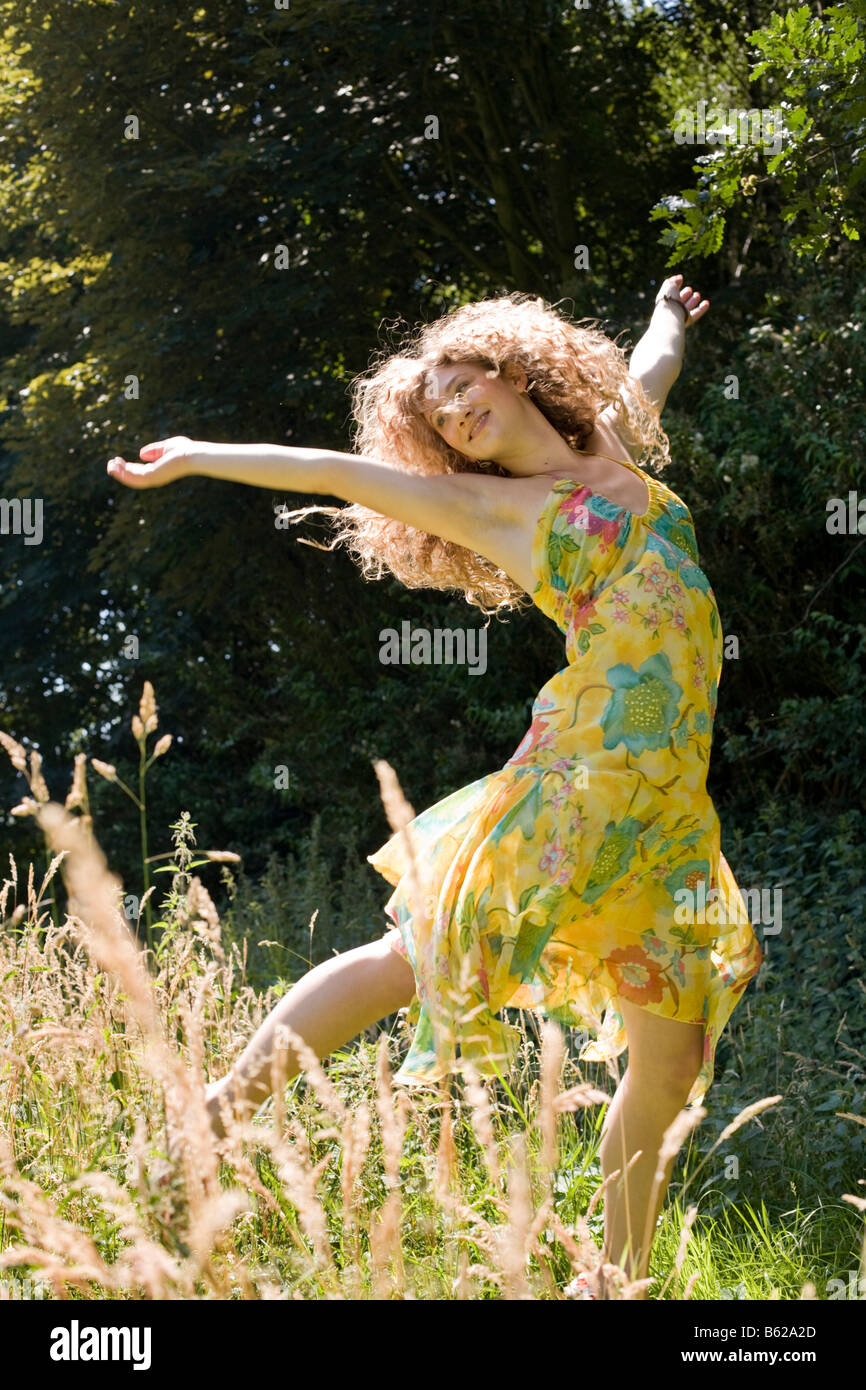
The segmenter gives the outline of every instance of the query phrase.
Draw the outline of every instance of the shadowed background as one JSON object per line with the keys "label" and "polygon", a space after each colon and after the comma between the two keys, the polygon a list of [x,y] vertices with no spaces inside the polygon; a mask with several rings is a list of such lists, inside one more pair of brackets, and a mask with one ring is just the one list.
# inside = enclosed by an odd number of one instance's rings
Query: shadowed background
{"label": "shadowed background", "polygon": [[[523,737],[535,691],[565,662],[561,635],[538,611],[489,625],[485,678],[459,666],[382,666],[381,628],[477,626],[483,619],[457,596],[364,582],[346,553],[323,554],[274,526],[274,506],[319,500],[193,479],[153,492],[124,491],[105,476],[107,458],[175,433],[217,440],[350,448],[347,383],[406,327],[468,300],[516,289],[536,292],[634,343],[644,329],[660,279],[678,269],[712,301],[710,315],[688,335],[685,366],[663,418],[673,445],[666,481],[689,503],[725,630],[739,645],[723,671],[710,787],[723,821],[724,848],[744,886],[784,884],[784,931],[770,942],[761,978],[719,1046],[718,1078],[764,1067],[772,1090],[796,1053],[838,1061],[837,1039],[863,1046],[864,732],[864,537],[826,533],[827,500],[864,484],[862,180],[863,72],[850,9],[812,13],[759,1],[628,6],[597,0],[587,9],[527,0],[486,4],[364,3],[114,5],[76,0],[54,10],[19,0],[4,3],[0,221],[0,494],[44,499],[44,543],[0,535],[0,727],[41,753],[51,795],[64,798],[76,751],[110,761],[132,783],[138,758],[128,722],[149,679],[174,745],[148,778],[150,853],[171,849],[169,825],[188,809],[201,845],[240,853],[228,923],[250,941],[251,979],[297,974],[297,953],[316,961],[385,931],[386,884],[363,861],[388,835],[372,761],[387,758],[416,811],[503,764]],[[675,113],[703,99],[745,108],[785,107],[790,123],[777,161],[753,147],[690,146],[673,141]],[[137,814],[117,788],[88,773],[97,837],[131,893],[141,892]],[[6,814],[27,788],[4,757],[0,772],[3,861],[44,855],[33,823]],[[827,1161],[840,1163],[852,1126],[842,1125]],[[222,908],[229,904],[215,867],[204,873]],[[324,542],[329,532],[312,520],[301,531]]]}

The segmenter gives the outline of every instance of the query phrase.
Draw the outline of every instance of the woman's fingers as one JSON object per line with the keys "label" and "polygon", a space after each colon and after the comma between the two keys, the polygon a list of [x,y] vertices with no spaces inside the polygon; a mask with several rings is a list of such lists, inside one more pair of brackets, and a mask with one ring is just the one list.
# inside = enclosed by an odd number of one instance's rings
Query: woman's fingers
{"label": "woman's fingers", "polygon": [[128,462],[118,456],[107,463],[107,472],[111,477],[127,486],[135,488],[144,488],[161,485],[170,481],[171,477],[169,470],[159,464],[143,464]]}
{"label": "woman's fingers", "polygon": [[128,486],[135,487],[142,487],[147,486],[148,475],[152,473],[152,468],[148,465],[128,462],[119,457],[115,457],[107,464],[107,471],[110,476]]}
{"label": "woman's fingers", "polygon": [[701,298],[701,294],[690,286],[685,286],[680,292],[680,299],[686,309],[689,323],[694,323],[704,315],[709,307],[709,300]]}
{"label": "woman's fingers", "polygon": [[108,462],[107,471],[110,476],[130,487],[139,488],[163,486],[183,476],[194,445],[192,440],[185,436],[175,436],[165,440],[152,442],[140,448],[141,463],[129,462],[118,456]]}
{"label": "woman's fingers", "polygon": [[708,299],[702,299],[700,293],[692,286],[683,283],[684,277],[680,272],[665,279],[657,300],[663,295],[678,299],[686,313],[686,325],[689,326],[699,320],[708,310],[710,303]]}

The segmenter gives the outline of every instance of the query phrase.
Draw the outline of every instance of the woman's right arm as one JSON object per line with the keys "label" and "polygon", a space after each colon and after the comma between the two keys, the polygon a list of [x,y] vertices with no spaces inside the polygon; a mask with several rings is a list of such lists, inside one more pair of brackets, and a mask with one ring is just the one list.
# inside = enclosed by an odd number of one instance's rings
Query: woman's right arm
{"label": "woman's right arm", "polygon": [[196,441],[180,436],[146,446],[141,450],[142,464],[131,464],[117,457],[108,464],[108,474],[133,489],[160,486],[186,476],[204,476],[285,492],[313,493],[339,497],[477,552],[503,567],[515,526],[525,521],[525,501],[509,488],[510,480],[474,473],[418,475],[361,455],[318,449],[262,444],[227,444]]}

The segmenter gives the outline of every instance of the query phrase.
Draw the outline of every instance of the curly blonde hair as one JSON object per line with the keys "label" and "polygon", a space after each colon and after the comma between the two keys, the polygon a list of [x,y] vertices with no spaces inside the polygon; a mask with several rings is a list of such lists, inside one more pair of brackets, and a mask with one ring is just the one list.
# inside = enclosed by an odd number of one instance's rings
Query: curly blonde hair
{"label": "curly blonde hair", "polygon": [[[570,446],[582,450],[601,411],[612,405],[642,447],[639,461],[656,470],[669,462],[669,440],[661,426],[659,412],[638,381],[629,375],[625,351],[598,327],[598,320],[569,321],[540,297],[516,292],[465,304],[433,322],[410,329],[399,350],[389,356],[385,350],[351,383],[355,453],[380,460],[407,471],[426,475],[484,471],[503,477],[513,476],[497,464],[472,461],[447,445],[423,415],[431,369],[471,361],[499,374],[507,367],[527,373],[527,396]],[[488,616],[526,604],[526,591],[484,556],[355,503],[344,507],[310,507],[286,514],[294,521],[314,511],[330,514],[340,526],[327,551],[345,543],[367,579],[380,579],[388,571],[409,588],[458,589]]]}

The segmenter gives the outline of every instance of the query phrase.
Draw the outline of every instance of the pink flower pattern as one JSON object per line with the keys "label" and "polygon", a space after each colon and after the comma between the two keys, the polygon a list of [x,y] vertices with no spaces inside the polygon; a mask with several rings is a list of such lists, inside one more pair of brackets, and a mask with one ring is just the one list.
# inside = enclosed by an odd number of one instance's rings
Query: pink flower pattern
{"label": "pink flower pattern", "polygon": [[[395,1083],[411,1085],[438,1084],[457,1046],[482,1075],[493,1075],[515,1059],[521,1034],[501,1016],[506,1008],[531,1009],[570,1021],[594,1034],[578,1060],[609,1062],[628,1047],[620,1000],[651,1006],[661,1016],[704,1025],[703,1063],[686,1102],[699,1105],[712,1081],[716,1045],[731,1013],[760,966],[762,953],[751,925],[684,925],[676,919],[674,891],[681,884],[707,880],[736,902],[738,887],[720,848],[720,826],[705,786],[718,682],[722,664],[722,637],[712,590],[695,580],[696,561],[665,538],[692,525],[687,509],[663,483],[644,474],[651,505],[642,518],[619,509],[568,478],[555,483],[537,523],[533,541],[534,603],[563,633],[567,665],[548,680],[533,703],[531,722],[514,754],[502,767],[455,791],[413,819],[408,828],[431,903],[417,920],[404,835],[398,832],[368,860],[394,887],[385,910],[394,927],[388,944],[412,964],[418,988],[408,1014],[417,1032]],[[469,995],[457,1009],[447,1001],[466,971]],[[636,674],[664,656],[670,678]]]}

